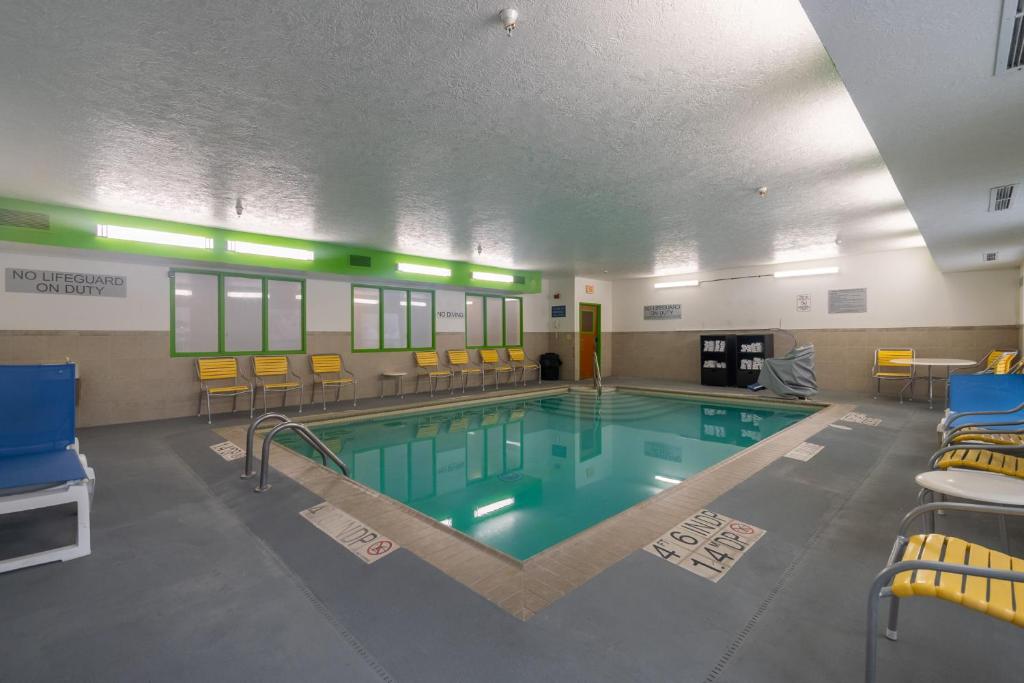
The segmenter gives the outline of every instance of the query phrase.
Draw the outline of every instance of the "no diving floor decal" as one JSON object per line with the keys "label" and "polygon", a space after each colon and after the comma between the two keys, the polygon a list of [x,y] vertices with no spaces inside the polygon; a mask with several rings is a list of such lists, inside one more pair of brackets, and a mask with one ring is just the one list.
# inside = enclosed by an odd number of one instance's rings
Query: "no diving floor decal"
{"label": "no diving floor decal", "polygon": [[230,461],[236,460],[244,457],[246,451],[230,441],[223,442],[211,445],[210,448],[225,460]]}
{"label": "no diving floor decal", "polygon": [[648,552],[677,566],[717,583],[764,534],[764,530],[740,521],[705,509],[691,516],[676,526],[672,530],[644,548]]}
{"label": "no diving floor decal", "polygon": [[390,539],[381,535],[355,518],[329,503],[323,502],[300,512],[301,516],[348,550],[365,563],[371,564],[391,553],[400,546]]}

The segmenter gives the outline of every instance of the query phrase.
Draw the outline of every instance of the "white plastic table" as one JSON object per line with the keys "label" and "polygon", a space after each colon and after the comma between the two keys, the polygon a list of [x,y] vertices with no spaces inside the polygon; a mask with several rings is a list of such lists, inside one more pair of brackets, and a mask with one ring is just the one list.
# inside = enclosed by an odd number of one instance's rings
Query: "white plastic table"
{"label": "white plastic table", "polygon": [[[947,386],[951,367],[963,367],[975,365],[978,361],[949,358],[915,358],[913,359],[894,359],[890,361],[892,365],[897,365],[918,366],[927,367],[928,371],[927,377],[929,390],[929,409],[933,409],[933,384],[935,379],[941,379],[947,381]],[[937,366],[946,366],[946,377],[933,377],[932,368]]]}
{"label": "white plastic table", "polygon": [[[1024,506],[1024,479],[995,473],[952,468],[947,470],[935,470],[921,473],[916,476],[915,480],[922,489],[947,496],[996,505],[1017,506]],[[1008,548],[1008,541],[1004,517],[1000,515],[1000,530],[1004,546]],[[934,531],[934,517],[930,522],[931,530]]]}
{"label": "white plastic table", "polygon": [[394,371],[390,372],[382,372],[380,376],[381,394],[381,398],[384,398],[385,380],[394,380],[395,386],[396,396],[404,399],[404,390],[403,383],[404,377],[409,373],[405,372]]}

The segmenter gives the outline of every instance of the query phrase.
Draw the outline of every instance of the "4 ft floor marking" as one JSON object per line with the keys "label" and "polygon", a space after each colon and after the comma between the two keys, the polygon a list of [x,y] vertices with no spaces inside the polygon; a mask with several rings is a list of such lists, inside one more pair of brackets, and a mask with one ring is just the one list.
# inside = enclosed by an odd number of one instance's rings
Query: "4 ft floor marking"
{"label": "4 ft floor marking", "polygon": [[669,532],[644,548],[648,552],[673,564],[714,582],[718,582],[750,548],[764,535],[765,531],[746,523],[705,509],[684,520]]}

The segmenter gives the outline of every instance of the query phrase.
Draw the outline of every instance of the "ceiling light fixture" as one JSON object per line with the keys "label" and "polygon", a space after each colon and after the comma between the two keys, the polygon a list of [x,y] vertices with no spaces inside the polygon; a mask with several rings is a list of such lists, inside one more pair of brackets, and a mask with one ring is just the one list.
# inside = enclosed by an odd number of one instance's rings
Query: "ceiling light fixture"
{"label": "ceiling light fixture", "polygon": [[500,11],[498,17],[510,38],[512,31],[517,27],[518,13],[517,9],[507,8]]}
{"label": "ceiling light fixture", "polygon": [[228,241],[227,246],[228,250],[234,252],[243,254],[265,256],[298,260],[313,261],[315,257],[314,251],[255,243],[240,241]]}
{"label": "ceiling light fixture", "polygon": [[515,280],[512,275],[474,271],[472,274],[472,279],[476,280],[492,282],[511,283]]}
{"label": "ceiling light fixture", "polygon": [[262,292],[248,291],[231,291],[227,292],[227,298],[250,299],[262,298]]}
{"label": "ceiling light fixture", "polygon": [[397,270],[401,272],[409,273],[442,277],[451,277],[451,270],[447,268],[409,263],[397,263]]}
{"label": "ceiling light fixture", "polygon": [[835,274],[839,273],[839,268],[835,266],[827,267],[804,269],[776,271],[773,275],[777,278],[808,276],[818,275]]}
{"label": "ceiling light fixture", "polygon": [[692,287],[699,286],[700,282],[699,280],[687,280],[683,281],[672,281],[655,283],[654,288],[658,289],[684,287]]}
{"label": "ceiling light fixture", "polygon": [[207,237],[121,226],[97,224],[96,233],[98,237],[151,244],[202,249],[213,249],[213,240]]}

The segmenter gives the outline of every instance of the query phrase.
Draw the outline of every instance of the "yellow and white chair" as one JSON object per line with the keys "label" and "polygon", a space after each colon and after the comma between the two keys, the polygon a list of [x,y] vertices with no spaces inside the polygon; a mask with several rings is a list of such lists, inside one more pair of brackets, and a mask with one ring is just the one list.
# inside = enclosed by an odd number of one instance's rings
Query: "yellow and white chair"
{"label": "yellow and white chair", "polygon": [[527,357],[523,349],[517,347],[513,347],[507,349],[509,363],[515,370],[519,370],[521,374],[520,379],[523,386],[526,386],[526,372],[532,370],[536,370],[537,374],[537,383],[541,384],[541,376],[539,363]]}
{"label": "yellow and white chair", "polygon": [[909,386],[911,399],[913,395],[913,385],[915,378],[915,367],[911,365],[899,364],[892,361],[903,360],[914,360],[915,356],[914,350],[909,348],[880,348],[875,350],[872,376],[876,381],[876,393],[874,399],[880,395],[882,381],[896,381],[901,383],[898,396],[901,404],[903,400],[903,393]]}
{"label": "yellow and white chair", "polygon": [[201,416],[202,405],[205,396],[208,416],[208,423],[212,424],[211,398],[233,398],[232,412],[236,409],[238,396],[249,395],[250,401],[250,418],[252,418],[254,397],[253,387],[250,381],[239,372],[237,361],[234,357],[213,357],[209,358],[196,358],[195,367],[200,386],[198,416]]}
{"label": "yellow and white chair", "polygon": [[448,350],[447,354],[450,368],[454,376],[461,376],[462,382],[462,392],[465,393],[468,375],[478,375],[480,378],[480,387],[482,391],[485,390],[484,372],[480,366],[471,362],[468,351],[464,350]]}
{"label": "yellow and white chair", "polygon": [[495,377],[495,388],[499,388],[499,376],[506,372],[514,383],[514,374],[515,370],[512,365],[500,359],[497,350],[493,349],[480,349],[479,354],[482,368],[486,376],[486,372],[493,372]]}
{"label": "yellow and white chair", "polygon": [[419,390],[420,381],[425,378],[428,382],[430,396],[433,397],[438,384],[446,378],[449,384],[449,394],[452,390],[453,371],[442,367],[437,353],[433,351],[428,352],[414,352],[417,371],[416,391]]}
{"label": "yellow and white chair", "polygon": [[268,404],[267,399],[267,393],[283,393],[282,408],[287,403],[287,394],[292,391],[299,391],[298,409],[302,413],[303,393],[303,384],[300,377],[290,370],[288,356],[279,356],[252,356],[251,361],[252,371],[256,381],[256,389],[262,391],[263,407],[266,413]]}
{"label": "yellow and white chair", "polygon": [[326,391],[328,387],[337,387],[337,401],[340,401],[343,388],[347,385],[352,387],[352,404],[355,408],[357,404],[357,381],[354,375],[345,369],[340,354],[310,354],[309,359],[310,368],[313,378],[311,393],[311,404],[315,402],[315,391],[318,384],[321,388],[322,394],[323,409],[326,410]]}
{"label": "yellow and white chair", "polygon": [[1007,374],[1012,366],[1018,355],[1017,349],[992,349],[984,358],[973,365],[953,369],[951,374]]}

